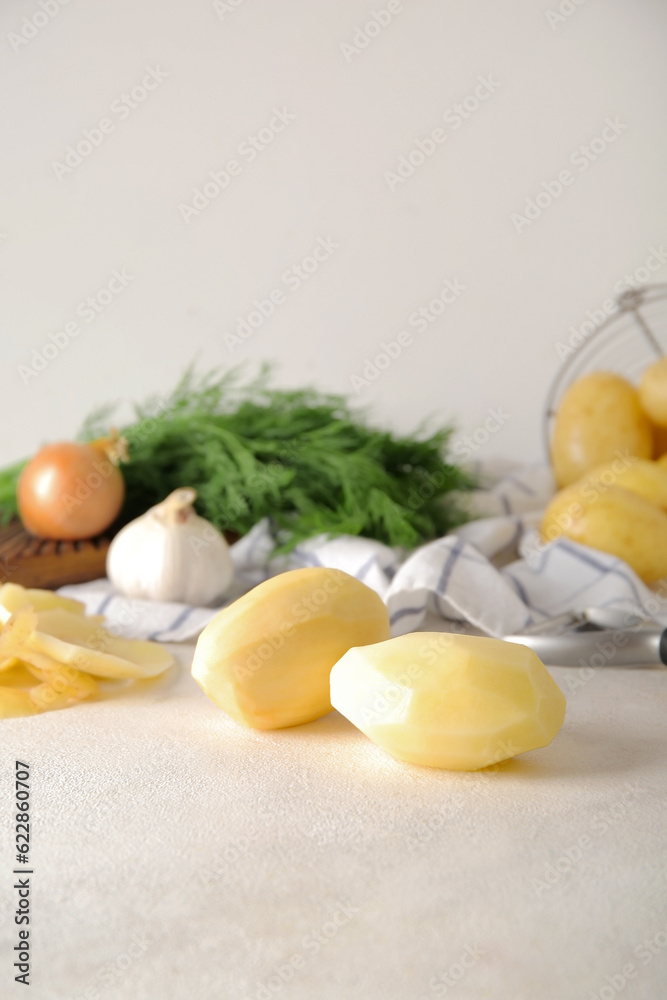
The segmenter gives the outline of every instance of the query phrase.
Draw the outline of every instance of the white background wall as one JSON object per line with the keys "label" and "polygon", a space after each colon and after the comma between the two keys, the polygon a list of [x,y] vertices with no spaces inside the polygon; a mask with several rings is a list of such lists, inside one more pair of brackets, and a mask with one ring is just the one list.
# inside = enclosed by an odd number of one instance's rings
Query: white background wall
{"label": "white background wall", "polygon": [[[342,48],[387,0],[228,0],[126,0],[70,0],[43,22],[39,0],[4,0],[0,13],[1,59],[0,256],[1,281],[0,462],[21,457],[45,441],[72,436],[89,410],[110,399],[137,399],[169,389],[195,354],[202,367],[275,359],[280,383],[353,393],[380,421],[406,431],[429,414],[472,432],[499,405],[509,416],[479,456],[540,457],[539,421],[546,390],[560,363],[555,345],[608,297],[623,274],[633,272],[667,236],[667,62],[667,4],[662,0],[404,0],[388,25],[359,52]],[[242,167],[225,191],[187,224],[178,207],[231,158]],[[518,232],[510,217],[565,167],[575,180],[532,224]],[[386,342],[407,328],[414,341],[372,384],[355,394],[351,381]],[[252,337],[231,352],[224,336],[276,287],[286,299]],[[438,125],[448,136],[428,160],[392,192],[385,175]],[[409,315],[434,297],[448,277],[467,289],[424,333],[407,326]],[[300,288],[292,291],[280,276],[309,253],[320,236],[340,246]],[[276,106],[296,117],[252,163],[237,151],[244,138],[269,125]],[[607,117],[627,126],[585,172],[568,160],[577,148],[599,136]],[[80,302],[105,288],[114,268],[134,278],[91,323],[76,312]],[[114,127],[80,164],[65,174],[53,166],[105,117]],[[490,75],[500,85],[459,128],[442,116]],[[149,66],[168,74],[137,108],[120,112],[116,99],[141,83]],[[37,351],[74,320],[80,332],[37,374]],[[651,279],[667,281],[667,263]]]}

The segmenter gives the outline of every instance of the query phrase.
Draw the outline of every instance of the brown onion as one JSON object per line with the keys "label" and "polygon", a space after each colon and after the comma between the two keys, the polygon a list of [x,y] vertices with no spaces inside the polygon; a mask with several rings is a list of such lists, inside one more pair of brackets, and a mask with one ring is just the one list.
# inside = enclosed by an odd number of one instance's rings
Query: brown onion
{"label": "brown onion", "polygon": [[44,446],[24,467],[17,486],[17,500],[20,517],[26,529],[34,535],[44,538],[74,540],[93,537],[106,529],[115,519],[121,510],[125,493],[124,481],[120,470],[110,457],[118,454],[117,442],[106,438],[89,444],[66,442]]}

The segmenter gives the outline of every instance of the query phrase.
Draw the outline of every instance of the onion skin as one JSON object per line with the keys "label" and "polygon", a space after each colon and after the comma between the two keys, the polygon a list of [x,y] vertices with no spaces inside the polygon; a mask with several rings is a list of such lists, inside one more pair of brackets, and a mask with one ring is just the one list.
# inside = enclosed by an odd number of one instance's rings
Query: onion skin
{"label": "onion skin", "polygon": [[125,484],[120,470],[107,456],[104,439],[91,444],[80,444],[72,442],[57,443],[45,446],[24,467],[17,484],[17,500],[20,517],[26,530],[37,537],[59,540],[76,540],[94,537],[111,525],[120,512],[125,497]]}

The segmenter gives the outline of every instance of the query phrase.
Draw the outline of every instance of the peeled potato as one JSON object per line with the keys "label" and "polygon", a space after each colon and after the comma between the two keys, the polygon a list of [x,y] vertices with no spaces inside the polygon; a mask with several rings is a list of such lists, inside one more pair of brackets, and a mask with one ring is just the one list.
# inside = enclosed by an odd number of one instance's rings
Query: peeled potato
{"label": "peeled potato", "polygon": [[[99,688],[93,676],[122,680],[152,678],[162,673],[174,663],[172,655],[157,643],[119,638],[103,627],[99,616],[85,616],[84,604],[47,591],[26,589],[18,585],[8,583],[0,587],[0,667],[5,685],[0,688],[0,717],[30,715],[36,712],[67,707],[95,694]],[[34,676],[43,683],[26,687]]]}
{"label": "peeled potato", "polygon": [[58,608],[39,612],[37,616],[37,629],[27,642],[28,647],[35,652],[45,654],[57,661],[98,677],[117,679],[144,679],[158,676],[174,663],[172,655],[158,643],[141,640],[132,640],[115,636],[96,621]]}
{"label": "peeled potato", "polygon": [[361,648],[351,648],[334,666],[331,673],[331,701],[335,708],[376,743],[396,758],[415,764],[454,770],[475,770],[550,743],[563,724],[566,704],[563,694],[536,654],[525,646],[489,638],[442,633],[413,633]]}
{"label": "peeled potato", "polygon": [[21,667],[21,660],[15,656],[11,656],[4,659],[0,659],[0,672],[5,673],[14,669],[14,668]]}
{"label": "peeled potato", "polygon": [[[38,711],[45,711],[67,707],[93,695],[98,691],[97,683],[92,677],[51,660],[51,669],[41,669],[25,659],[15,658],[7,663],[3,676],[3,684],[0,688],[0,718],[3,712],[3,698],[5,717],[31,715]],[[22,652],[22,657],[28,655],[32,658],[38,655]],[[45,662],[49,659],[39,653],[39,659]],[[34,685],[34,677],[42,681],[40,684]]]}
{"label": "peeled potato", "polygon": [[19,659],[15,659],[11,668],[4,671],[2,678],[2,685],[6,687],[30,689],[34,684],[34,675],[25,663]]}
{"label": "peeled potato", "polygon": [[37,621],[37,617],[32,608],[19,608],[15,613],[11,613],[0,607],[0,659],[4,660],[17,655],[18,652],[34,633]]}
{"label": "peeled potato", "polygon": [[90,674],[79,671],[72,667],[54,660],[46,655],[24,648],[20,654],[24,665],[31,674],[58,693],[65,693],[68,697],[81,700],[96,694],[99,689],[96,681]]}
{"label": "peeled potato", "polygon": [[579,543],[612,554],[623,560],[648,584],[667,576],[667,514],[650,502],[637,494],[618,486],[609,486],[602,492],[590,489],[590,484],[571,485],[558,493],[547,508],[541,526],[543,540],[550,541],[561,535]]}
{"label": "peeled potato", "polygon": [[79,601],[59,595],[51,591],[42,589],[26,588],[14,583],[9,582],[0,586],[0,606],[13,613],[23,607],[30,606],[36,611],[48,610],[58,608],[80,615],[85,615],[85,605]]}
{"label": "peeled potato", "polygon": [[643,372],[639,386],[639,399],[643,410],[652,421],[659,427],[667,427],[667,357],[662,357]]}
{"label": "peeled potato", "polygon": [[24,644],[20,649],[20,657],[19,661],[30,670],[32,675],[42,679],[40,675],[49,673],[63,666],[63,664],[46,654],[37,651]]}
{"label": "peeled potato", "polygon": [[551,451],[552,462],[557,483],[561,488],[577,481],[592,469],[627,454],[631,457],[651,459],[653,451],[653,438],[650,424],[640,405],[637,392],[630,383],[614,373],[597,372],[583,377],[571,385],[564,396],[556,416]]}
{"label": "peeled potato", "polygon": [[37,713],[38,709],[37,705],[30,699],[30,691],[1,686],[0,689],[0,718],[9,718],[33,715]]}
{"label": "peeled potato", "polygon": [[237,721],[257,729],[271,729],[292,726],[314,720],[331,711],[329,676],[331,667],[350,646],[377,642],[390,636],[388,610],[377,593],[339,569],[306,568],[283,573],[261,584],[218,613],[203,631],[197,644],[192,669],[193,675],[210,699]]}
{"label": "peeled potato", "polygon": [[611,485],[616,485],[635,493],[662,509],[667,511],[667,466],[663,463],[642,459],[632,459],[626,458],[616,460],[603,466],[598,467],[587,474],[579,483],[580,487],[592,491],[602,492]]}
{"label": "peeled potato", "polygon": [[68,706],[75,702],[83,700],[97,693],[98,685],[92,677],[73,668],[60,666],[60,668],[53,671],[39,671],[34,673],[43,678],[43,683],[31,688],[29,693],[32,701],[42,710],[51,710]]}

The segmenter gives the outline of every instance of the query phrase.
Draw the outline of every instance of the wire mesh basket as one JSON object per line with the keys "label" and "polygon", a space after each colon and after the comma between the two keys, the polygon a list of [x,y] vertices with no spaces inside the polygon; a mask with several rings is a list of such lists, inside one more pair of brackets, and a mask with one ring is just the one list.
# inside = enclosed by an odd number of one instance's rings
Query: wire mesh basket
{"label": "wire mesh basket", "polygon": [[616,298],[617,311],[589,334],[565,361],[558,372],[547,394],[543,429],[546,455],[549,456],[554,418],[566,390],[576,379],[596,371],[609,371],[618,373],[636,385],[645,368],[667,352],[667,284],[652,284],[624,292]]}

